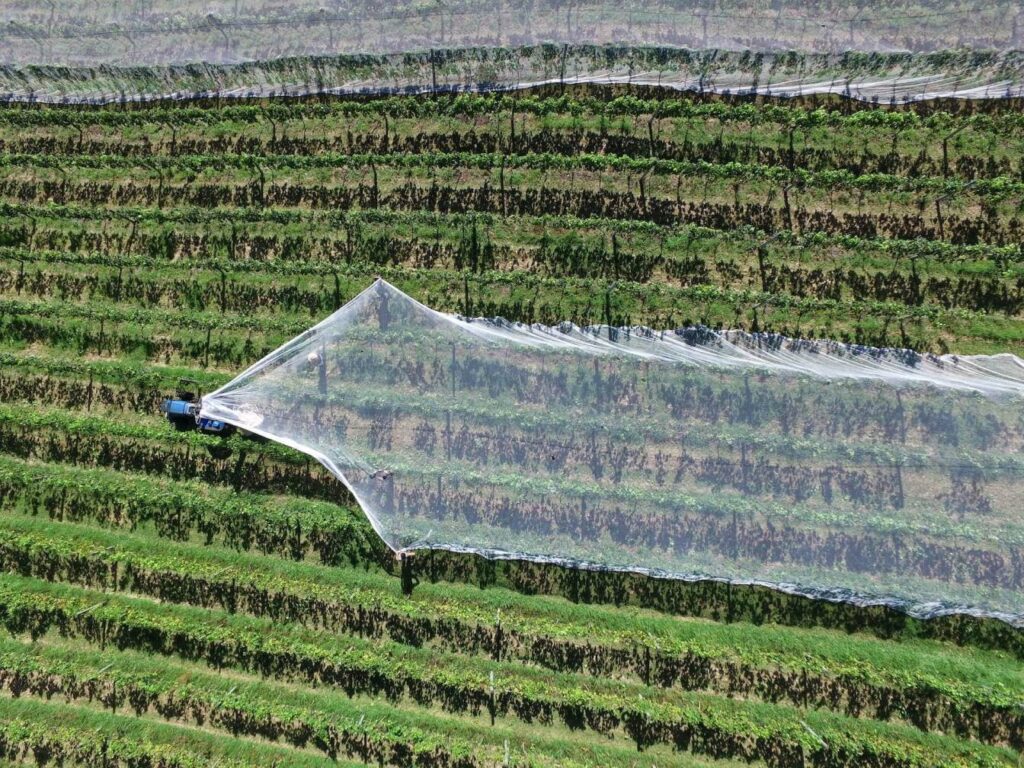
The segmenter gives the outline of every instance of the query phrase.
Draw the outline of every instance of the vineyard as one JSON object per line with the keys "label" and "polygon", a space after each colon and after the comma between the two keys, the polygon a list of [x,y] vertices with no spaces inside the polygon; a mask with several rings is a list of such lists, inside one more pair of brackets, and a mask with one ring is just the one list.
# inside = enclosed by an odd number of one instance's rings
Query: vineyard
{"label": "vineyard", "polygon": [[[883,106],[830,96],[775,101],[637,87],[556,84],[512,92],[63,105],[13,102],[0,107],[0,617],[0,759],[21,763],[105,766],[714,766],[841,767],[1018,766],[1024,749],[1024,631],[1018,623],[954,612],[929,618],[835,593],[820,599],[754,584],[678,580],[434,550],[415,555],[416,588],[404,596],[395,558],[344,486],[315,460],[275,442],[174,430],[158,409],[183,377],[207,394],[362,292],[377,276],[437,310],[529,323],[734,329],[935,353],[1024,353],[1024,121],[1018,100],[943,100]],[[768,547],[783,576],[836,567],[855,575],[881,568],[892,586],[945,578],[979,603],[1021,606],[1024,536],[1011,480],[1021,472],[1019,411],[978,400],[956,411],[853,393],[834,423],[814,418],[784,391],[758,402],[757,417],[780,432],[772,444],[744,443],[753,416],[742,390],[711,379],[633,391],[622,374],[608,400],[688,411],[703,396],[687,445],[665,447],[665,478],[681,470],[709,486],[722,515],[682,518],[697,541],[730,541],[731,552],[706,549],[709,560]],[[504,412],[473,402],[448,426],[431,400],[383,384],[431,377],[447,360],[423,352],[424,371],[397,358],[337,384],[351,425],[414,441],[423,474],[435,452],[484,472],[489,462],[510,476],[528,465]],[[909,433],[941,438],[971,469],[953,477],[951,506],[969,511],[933,534],[931,549],[905,544],[929,519],[902,496],[946,481],[915,465],[913,438],[899,458],[903,474],[797,475],[790,465],[807,456],[829,462],[827,438],[840,433],[853,445],[880,430],[879,412],[906,412]],[[599,447],[557,455],[558,468],[607,491],[590,512],[616,504],[617,438],[649,424],[609,418]],[[622,531],[679,540],[654,501],[642,499],[613,521]],[[537,537],[587,538],[544,500],[515,510]],[[757,488],[777,511],[738,518],[730,493],[750,487],[748,449],[771,478]],[[496,385],[467,367],[456,385],[476,395]],[[896,510],[862,533],[864,510],[882,498]],[[549,405],[584,379],[581,373],[544,392]],[[394,501],[414,506],[432,491],[433,479]],[[509,384],[501,397],[529,404],[538,394]],[[391,424],[386,415],[398,399],[417,415]],[[517,382],[523,361],[509,356],[502,381]],[[486,502],[465,492],[457,504],[485,511]],[[814,535],[823,520],[844,534]]]}

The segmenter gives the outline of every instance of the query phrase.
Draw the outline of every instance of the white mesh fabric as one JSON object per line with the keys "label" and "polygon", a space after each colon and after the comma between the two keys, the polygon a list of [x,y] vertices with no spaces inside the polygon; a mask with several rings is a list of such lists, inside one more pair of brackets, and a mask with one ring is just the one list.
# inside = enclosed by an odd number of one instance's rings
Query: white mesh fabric
{"label": "white mesh fabric", "polygon": [[730,332],[528,326],[437,313],[380,279],[341,309],[202,400],[202,412],[294,447],[319,460],[349,488],[377,531],[392,549],[438,548],[648,572],[676,577],[765,583],[798,592],[896,604],[916,614],[968,610],[1019,622],[1024,615],[1024,526],[1020,502],[1024,481],[1024,361],[1012,355],[960,358]]}

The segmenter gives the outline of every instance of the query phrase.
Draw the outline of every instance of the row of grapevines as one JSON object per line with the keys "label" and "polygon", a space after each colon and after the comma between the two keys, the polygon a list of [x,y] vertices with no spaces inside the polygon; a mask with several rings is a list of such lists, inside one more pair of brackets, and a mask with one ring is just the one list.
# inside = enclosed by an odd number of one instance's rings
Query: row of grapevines
{"label": "row of grapevines", "polygon": [[[726,646],[702,645],[698,635],[681,646],[667,637],[655,646],[623,637],[610,643],[604,632],[589,638],[586,626],[565,622],[552,637],[530,617],[517,617],[514,611],[488,626],[477,623],[453,606],[428,604],[421,606],[398,600],[394,589],[383,592],[346,589],[283,577],[272,564],[267,573],[241,562],[221,567],[218,558],[199,556],[180,547],[166,549],[129,542],[115,553],[101,543],[107,538],[62,540],[59,529],[23,526],[15,520],[5,524],[9,540],[0,546],[0,569],[107,590],[120,590],[168,601],[216,608],[363,637],[384,638],[419,647],[428,644],[448,652],[485,654],[496,660],[520,660],[560,671],[602,676],[634,676],[658,686],[679,686],[686,690],[711,690],[883,719],[900,717],[923,729],[983,740],[993,734],[1016,745],[1012,693],[999,694],[1000,704],[991,701],[992,691],[971,690],[974,681],[962,681],[955,686],[922,670],[870,668],[827,658],[808,660],[781,647],[762,659],[733,659]],[[993,720],[983,733],[974,714],[980,711]]]}
{"label": "row of grapevines", "polygon": [[815,734],[801,725],[801,717],[787,708],[727,701],[718,697],[678,693],[663,701],[649,689],[641,700],[634,686],[589,678],[585,688],[575,679],[548,672],[542,675],[496,662],[481,664],[465,658],[438,668],[436,654],[394,649],[386,643],[299,634],[265,622],[234,615],[212,623],[197,611],[167,606],[151,606],[117,597],[102,598],[102,594],[52,585],[41,587],[21,578],[0,577],[0,620],[9,631],[39,637],[51,631],[89,641],[206,661],[276,677],[311,680],[355,693],[383,695],[395,702],[409,698],[421,705],[443,706],[451,711],[488,712],[492,718],[511,717],[583,727],[605,734],[626,733],[640,748],[661,743],[678,745],[696,753],[797,764],[862,765],[866,760],[880,766],[928,765],[938,757],[930,751],[939,748],[947,765],[1004,765],[1009,753],[919,733],[909,739],[901,728],[809,711],[801,714]]}

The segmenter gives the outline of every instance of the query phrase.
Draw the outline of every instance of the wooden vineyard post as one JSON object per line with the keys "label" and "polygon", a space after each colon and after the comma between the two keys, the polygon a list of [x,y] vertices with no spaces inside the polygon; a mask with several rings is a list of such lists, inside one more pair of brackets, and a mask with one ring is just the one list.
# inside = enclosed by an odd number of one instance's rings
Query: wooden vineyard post
{"label": "wooden vineyard post", "polygon": [[493,649],[493,659],[500,662],[502,653],[503,633],[501,622],[501,616],[500,609],[497,609]]}
{"label": "wooden vineyard post", "polygon": [[[447,460],[450,461],[452,456],[452,439],[451,410],[446,410],[446,426],[444,434],[445,441],[446,455]],[[440,497],[440,476],[438,476],[438,482],[439,484],[438,493]]]}
{"label": "wooden vineyard post", "polygon": [[321,396],[327,396],[327,363],[325,346],[321,345],[319,352],[318,377],[318,391]]}
{"label": "wooden vineyard post", "polygon": [[949,173],[948,154],[948,141],[956,136],[969,125],[965,123],[944,137],[942,141],[942,156],[943,178],[948,178]]}
{"label": "wooden vineyard post", "polygon": [[400,551],[397,556],[399,561],[402,592],[406,597],[411,596],[412,592],[419,582],[418,578],[415,575],[412,561],[413,553],[405,551]]}
{"label": "wooden vineyard post", "polygon": [[496,712],[495,683],[494,672],[491,670],[489,678],[489,688],[488,707],[490,718],[490,722],[491,726],[495,726]]}
{"label": "wooden vineyard post", "polygon": [[452,342],[451,353],[451,385],[452,395],[454,395],[456,391],[456,355],[455,344]]}

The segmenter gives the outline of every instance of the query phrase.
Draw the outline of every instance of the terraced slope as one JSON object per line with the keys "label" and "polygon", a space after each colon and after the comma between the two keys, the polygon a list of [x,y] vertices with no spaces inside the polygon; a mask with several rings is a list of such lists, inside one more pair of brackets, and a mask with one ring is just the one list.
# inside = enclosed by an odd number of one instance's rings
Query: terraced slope
{"label": "terraced slope", "polygon": [[339,484],[305,457],[273,444],[176,432],[157,415],[158,402],[184,375],[207,391],[350,298],[379,273],[432,307],[523,320],[726,326],[965,353],[1023,350],[1024,119],[993,104],[966,105],[955,113],[728,103],[582,90],[531,95],[101,109],[6,107],[0,114],[0,619],[0,758],[94,765],[150,765],[701,766],[1014,766],[1024,746],[1024,633],[1003,623],[959,617],[924,622],[883,609],[812,601],[757,588],[677,583],[435,553],[417,556],[421,585],[403,598],[391,558]]}

